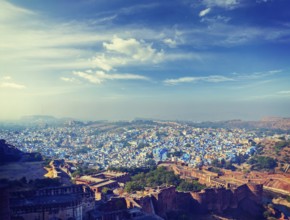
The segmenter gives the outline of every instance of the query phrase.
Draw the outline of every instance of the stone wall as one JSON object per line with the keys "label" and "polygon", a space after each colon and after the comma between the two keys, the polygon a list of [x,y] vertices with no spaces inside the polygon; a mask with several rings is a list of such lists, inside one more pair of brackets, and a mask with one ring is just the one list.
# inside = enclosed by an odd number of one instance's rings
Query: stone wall
{"label": "stone wall", "polygon": [[153,198],[153,204],[155,208],[155,212],[159,214],[160,216],[164,216],[167,211],[170,210],[175,210],[176,208],[176,195],[175,187],[170,187],[166,188],[157,193],[153,193],[152,196],[153,194],[152,200]]}
{"label": "stone wall", "polygon": [[13,213],[12,220],[17,219],[30,220],[34,219],[45,220],[55,219],[64,220],[72,219],[77,220],[83,220],[83,215],[84,213],[82,204],[77,204],[73,205],[71,204],[67,206],[59,206],[61,207],[55,206],[50,208],[50,210],[48,209],[41,209],[36,208],[36,209],[32,208],[29,212],[26,208],[25,212],[21,212],[19,209],[15,214],[15,212]]}
{"label": "stone wall", "polygon": [[[214,212],[221,213],[227,210],[232,209],[241,209],[247,212],[253,216],[260,208],[263,191],[263,185],[246,184],[240,186],[235,189],[215,188],[207,189],[196,192],[177,192],[174,187],[170,187],[162,189],[157,192],[154,192],[147,196],[139,198],[133,200],[141,206],[143,211],[149,213],[156,214],[162,217],[165,217],[168,211],[182,211],[190,213],[199,213]],[[251,207],[247,206],[247,204],[251,204]]]}
{"label": "stone wall", "polygon": [[11,217],[12,220],[16,219],[20,219],[27,220],[34,219],[49,220],[55,218],[62,220],[66,220],[72,218],[76,220],[80,220],[87,219],[87,213],[94,209],[94,194],[88,187],[80,185],[73,185],[75,186],[59,187],[54,187],[46,188],[34,191],[29,191],[17,192],[11,193],[10,203]]}

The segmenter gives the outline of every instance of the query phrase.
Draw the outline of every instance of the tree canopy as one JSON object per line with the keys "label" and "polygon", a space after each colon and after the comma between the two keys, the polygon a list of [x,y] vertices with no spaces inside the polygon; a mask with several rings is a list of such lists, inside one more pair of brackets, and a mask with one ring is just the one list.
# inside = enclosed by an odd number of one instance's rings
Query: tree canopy
{"label": "tree canopy", "polygon": [[205,186],[200,184],[196,181],[188,181],[180,179],[180,177],[176,175],[171,171],[167,171],[166,168],[162,167],[158,167],[158,168],[147,173],[140,173],[133,176],[132,175],[132,180],[126,183],[125,187],[125,191],[130,192],[142,190],[146,187],[155,187],[163,185],[173,185],[177,187],[177,190],[184,191],[190,191],[199,190],[205,188]]}
{"label": "tree canopy", "polygon": [[258,157],[254,157],[249,160],[248,163],[253,165],[252,167],[255,169],[274,169],[277,165],[277,164],[276,160],[270,157],[262,156],[256,156]]}

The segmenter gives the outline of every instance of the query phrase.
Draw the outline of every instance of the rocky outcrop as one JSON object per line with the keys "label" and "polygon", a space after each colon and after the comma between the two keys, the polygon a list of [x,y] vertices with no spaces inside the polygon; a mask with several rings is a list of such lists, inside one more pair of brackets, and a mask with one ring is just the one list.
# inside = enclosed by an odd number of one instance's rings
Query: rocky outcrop
{"label": "rocky outcrop", "polygon": [[191,194],[192,198],[196,200],[199,212],[213,211],[221,213],[223,211],[229,208],[236,208],[237,206],[237,195],[235,194],[230,190],[228,190],[224,188],[215,188],[211,189],[206,189],[199,192],[194,193],[193,191]]}
{"label": "rocky outcrop", "polygon": [[42,159],[42,157],[40,153],[25,153],[21,151],[14,146],[6,143],[6,141],[2,139],[0,139],[0,165],[3,164],[10,162],[25,161],[41,161]]}
{"label": "rocky outcrop", "polygon": [[0,142],[0,163],[12,162],[20,160],[23,155],[23,152],[22,152],[15,147],[9,144],[7,144],[5,140],[1,139]]}

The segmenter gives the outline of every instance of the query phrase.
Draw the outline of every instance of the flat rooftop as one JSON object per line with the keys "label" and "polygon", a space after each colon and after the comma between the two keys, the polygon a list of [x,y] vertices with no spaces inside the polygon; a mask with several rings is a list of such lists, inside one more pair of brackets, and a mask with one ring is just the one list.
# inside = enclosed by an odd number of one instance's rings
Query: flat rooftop
{"label": "flat rooftop", "polygon": [[82,180],[95,183],[103,182],[104,180],[104,179],[91,176],[83,176],[77,179],[78,180]]}
{"label": "flat rooftop", "polygon": [[100,173],[99,172],[96,176],[95,174],[96,178],[98,175],[103,175],[107,177],[107,178],[110,177],[119,177],[124,175],[128,173],[119,172],[109,171],[105,171]]}
{"label": "flat rooftop", "polygon": [[107,180],[107,181],[97,184],[92,184],[91,186],[92,188],[96,188],[105,186],[109,184],[116,183],[116,181],[112,180]]}

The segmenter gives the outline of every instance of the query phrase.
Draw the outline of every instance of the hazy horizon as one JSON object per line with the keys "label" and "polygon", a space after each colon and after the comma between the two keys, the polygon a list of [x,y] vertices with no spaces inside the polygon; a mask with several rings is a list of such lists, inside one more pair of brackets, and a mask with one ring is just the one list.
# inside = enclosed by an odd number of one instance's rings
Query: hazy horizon
{"label": "hazy horizon", "polygon": [[267,119],[276,118],[283,118],[288,119],[289,117],[280,116],[274,115],[265,115],[259,118],[230,118],[216,119],[212,118],[212,119],[208,118],[200,119],[201,118],[196,119],[180,118],[158,118],[140,117],[136,117],[120,119],[116,118],[117,119],[103,118],[79,118],[67,116],[60,116],[50,115],[41,114],[37,115],[24,115],[18,118],[1,120],[0,119],[0,123],[26,123],[26,120],[33,118],[39,118],[39,119],[47,117],[50,118],[51,116],[51,120],[72,120],[85,122],[94,121],[120,122],[123,121],[145,120],[166,121],[183,121],[198,122],[196,123],[203,122],[210,122],[229,121],[233,120],[250,121],[259,121]]}
{"label": "hazy horizon", "polygon": [[0,30],[1,36],[0,51],[0,121],[17,119],[26,115],[52,115],[56,117],[70,117],[83,120],[131,120],[135,118],[150,118],[168,120],[212,121],[237,119],[248,120],[258,120],[266,116],[290,117],[290,28],[289,0],[202,0],[198,1],[190,0],[157,1],[149,0],[136,2],[113,0],[109,2],[104,0],[68,1],[41,1],[1,0],[0,5]]}

